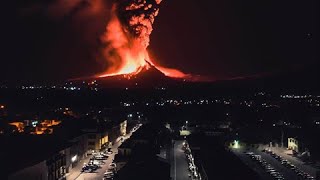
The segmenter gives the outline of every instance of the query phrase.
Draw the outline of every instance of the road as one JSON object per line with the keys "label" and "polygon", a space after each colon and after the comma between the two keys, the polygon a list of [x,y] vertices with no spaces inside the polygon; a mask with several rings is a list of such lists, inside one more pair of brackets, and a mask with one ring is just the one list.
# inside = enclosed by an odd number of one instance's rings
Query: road
{"label": "road", "polygon": [[[83,163],[88,163],[88,162],[91,157],[92,156],[89,156],[80,162],[76,167],[72,169],[72,172],[70,172],[66,179],[69,180],[92,180],[103,179],[103,176],[107,169],[108,170],[110,168],[110,164],[111,164],[114,158],[115,154],[119,153],[118,152],[118,147],[123,143],[120,141],[116,141],[118,142],[114,143],[111,149],[113,152],[108,158],[107,160],[104,160],[105,164],[95,172],[93,173],[81,173],[81,170]],[[130,131],[127,135],[123,137],[124,140],[129,139],[131,136],[135,131]],[[140,127],[141,127],[141,124],[140,124],[136,130]]]}
{"label": "road", "polygon": [[173,146],[173,157],[171,161],[172,168],[172,172],[173,180],[186,180],[191,179],[188,175],[189,173],[187,160],[184,152],[182,149],[183,140],[179,140],[177,141],[173,141],[175,142]]}
{"label": "road", "polygon": [[107,160],[104,160],[105,164],[106,165],[102,165],[102,167],[95,172],[93,173],[82,173],[74,180],[91,180],[102,179],[104,174],[109,167],[110,169],[110,162],[111,164],[114,158],[114,155],[118,153],[118,151],[117,149],[121,144],[122,143],[118,142],[114,144],[112,148],[113,154],[110,155]]}

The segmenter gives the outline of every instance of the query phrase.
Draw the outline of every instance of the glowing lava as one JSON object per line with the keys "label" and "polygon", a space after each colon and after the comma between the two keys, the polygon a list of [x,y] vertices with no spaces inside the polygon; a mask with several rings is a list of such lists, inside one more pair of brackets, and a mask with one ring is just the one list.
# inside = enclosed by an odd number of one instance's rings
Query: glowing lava
{"label": "glowing lava", "polygon": [[124,75],[126,78],[137,74],[144,70],[147,70],[153,66],[167,76],[177,78],[185,78],[189,76],[178,70],[159,66],[150,59],[147,50],[150,40],[150,36],[153,29],[152,25],[156,16],[158,15],[161,0],[119,0],[113,7],[111,13],[111,19],[107,25],[105,33],[101,38],[104,47],[102,51],[104,59],[108,62],[108,69],[103,73],[96,77],[103,77],[119,75]]}

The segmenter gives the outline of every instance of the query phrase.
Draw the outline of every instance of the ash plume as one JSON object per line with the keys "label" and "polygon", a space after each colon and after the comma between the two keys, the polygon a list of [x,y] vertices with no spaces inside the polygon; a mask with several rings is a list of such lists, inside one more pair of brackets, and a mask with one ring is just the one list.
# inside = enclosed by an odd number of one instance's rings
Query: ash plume
{"label": "ash plume", "polygon": [[[54,57],[60,56],[70,59],[81,59],[80,63],[84,64],[91,63],[87,61],[92,58],[88,56],[95,56],[98,62],[96,68],[104,73],[93,76],[98,77],[103,77],[117,75],[125,75],[129,77],[137,74],[152,67],[157,69],[167,76],[178,78],[184,78],[189,76],[178,70],[165,67],[162,67],[149,57],[147,49],[150,43],[150,36],[153,30],[153,24],[159,12],[162,0],[55,0],[46,2],[41,1],[22,9],[20,12],[27,16],[32,15],[41,14],[47,17],[56,24],[60,24],[68,30],[59,33],[65,38],[72,39],[66,42],[72,44],[66,47],[55,50]],[[81,56],[81,53],[86,53],[87,60]],[[80,50],[76,50],[73,44],[78,45]],[[53,56],[47,55],[51,58]]]}
{"label": "ash plume", "polygon": [[161,0],[120,0],[118,3],[118,10],[117,14],[120,20],[125,27],[130,33],[134,37],[139,39],[143,47],[147,48],[149,46],[150,38],[153,29],[152,25],[154,22],[156,16],[158,15],[159,11],[159,6],[161,2]]}
{"label": "ash plume", "polygon": [[150,42],[150,36],[153,30],[153,26],[152,26],[159,11],[160,4],[163,0],[117,0],[113,6],[111,13],[111,19],[107,25],[105,34],[101,38],[104,45],[102,52],[105,59],[108,63],[108,69],[102,74],[98,75],[98,77],[103,77],[117,75],[133,75],[137,74],[143,70],[150,68],[150,64],[155,67],[167,76],[178,78],[183,78],[189,76],[177,70],[168,68],[165,68],[155,64],[149,57],[147,50]]}

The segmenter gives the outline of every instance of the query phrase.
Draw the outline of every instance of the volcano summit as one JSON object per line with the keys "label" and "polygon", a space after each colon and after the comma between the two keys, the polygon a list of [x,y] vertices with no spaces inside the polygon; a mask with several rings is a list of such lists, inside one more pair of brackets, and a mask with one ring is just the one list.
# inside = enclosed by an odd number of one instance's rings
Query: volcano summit
{"label": "volcano summit", "polygon": [[129,77],[137,74],[144,70],[146,70],[153,66],[167,76],[177,78],[185,78],[189,76],[178,70],[159,66],[159,65],[149,58],[147,47],[149,46],[150,38],[153,28],[152,26],[154,22],[155,18],[158,14],[161,0],[119,0],[114,4],[110,15],[111,19],[107,25],[106,30],[101,38],[102,44],[103,42],[102,55],[103,59],[107,62],[108,68],[102,73],[95,76],[99,78],[118,75],[123,75]]}

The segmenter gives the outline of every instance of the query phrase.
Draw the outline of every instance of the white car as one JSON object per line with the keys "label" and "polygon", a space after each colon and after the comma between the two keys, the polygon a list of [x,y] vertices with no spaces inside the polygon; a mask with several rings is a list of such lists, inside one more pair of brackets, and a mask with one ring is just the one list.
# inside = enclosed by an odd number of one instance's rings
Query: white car
{"label": "white car", "polygon": [[113,176],[114,174],[114,173],[107,170],[104,174],[104,177],[109,176]]}
{"label": "white car", "polygon": [[110,151],[105,152],[109,155],[110,155],[114,152]]}

